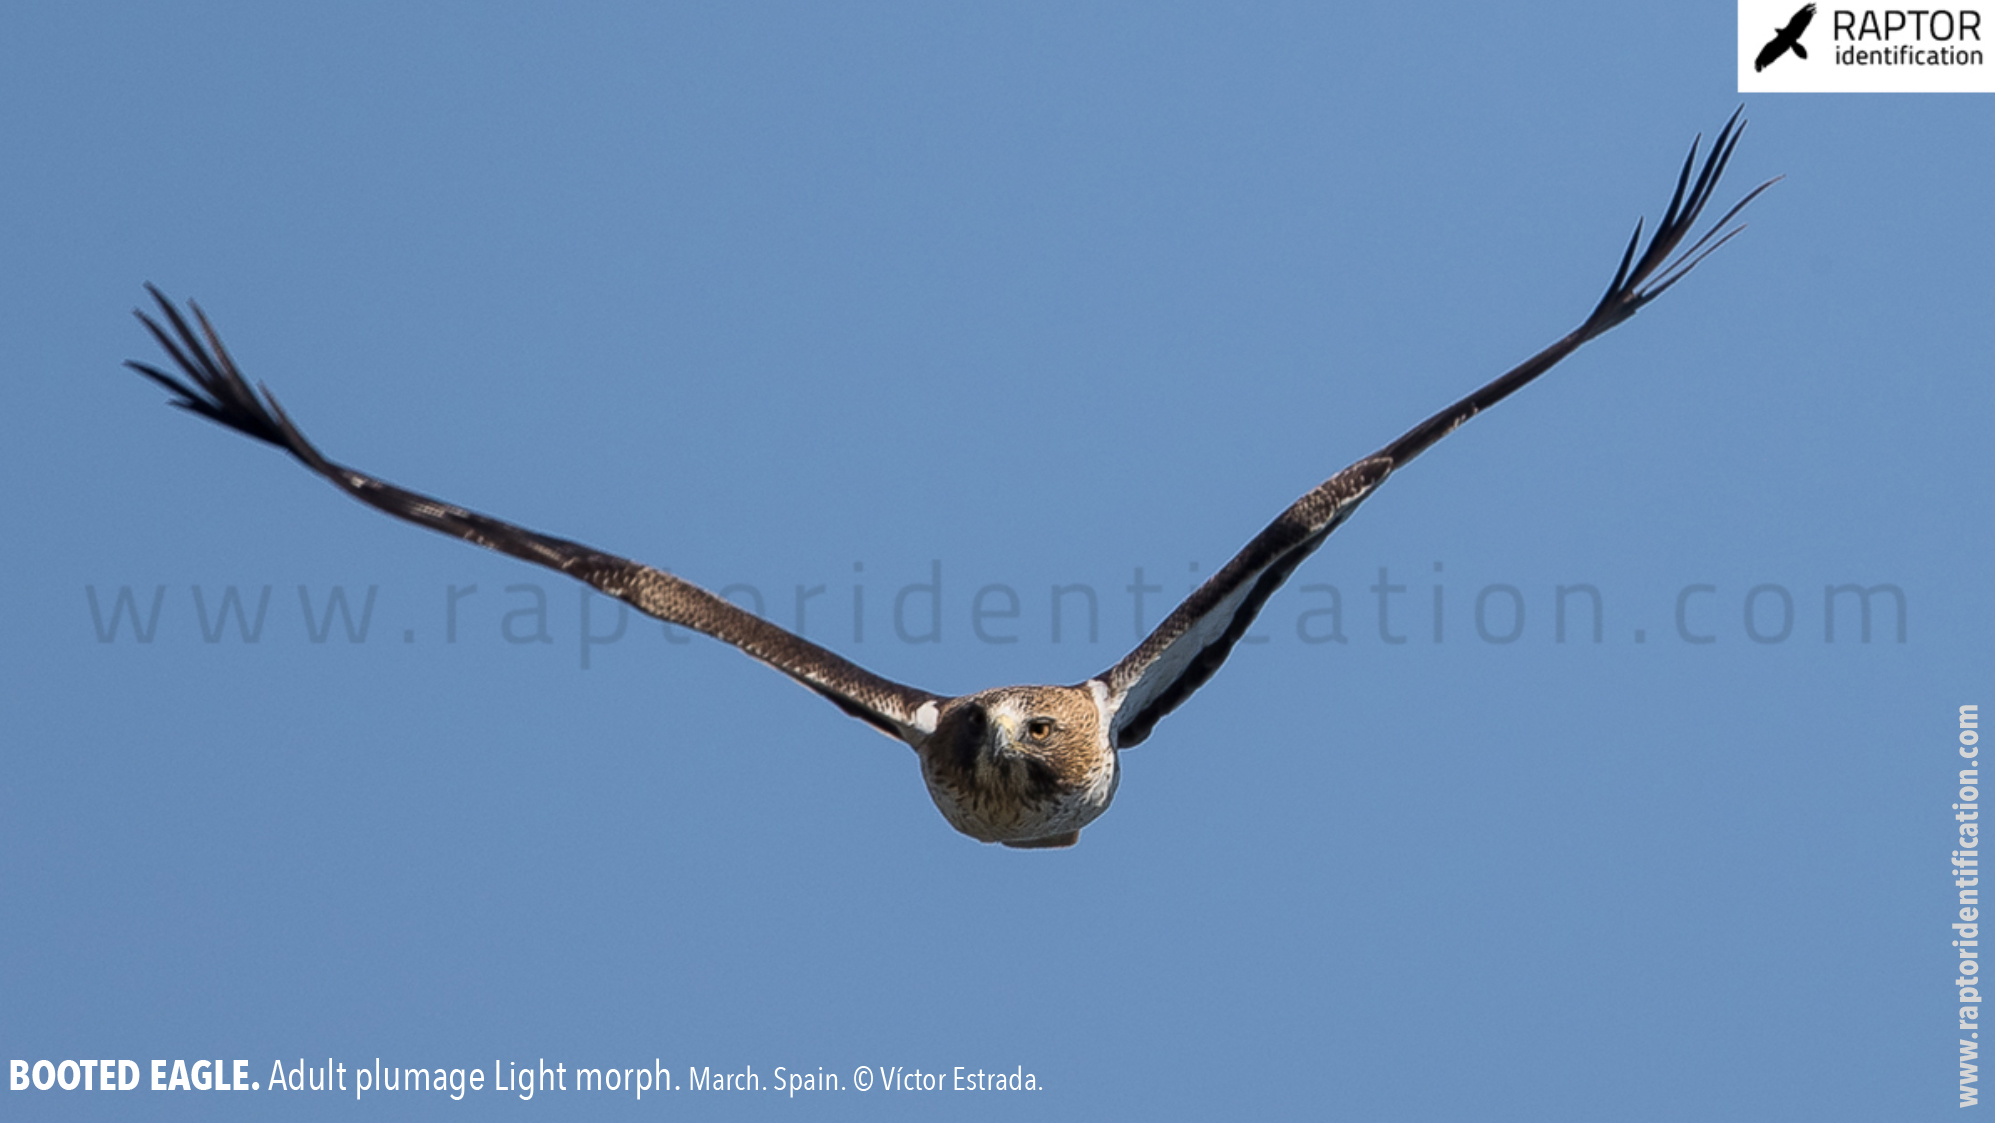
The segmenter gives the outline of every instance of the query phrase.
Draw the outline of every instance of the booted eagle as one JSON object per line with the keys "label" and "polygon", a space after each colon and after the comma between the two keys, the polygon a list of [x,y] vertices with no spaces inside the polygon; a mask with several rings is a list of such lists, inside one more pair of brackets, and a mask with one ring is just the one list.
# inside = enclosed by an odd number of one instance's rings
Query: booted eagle
{"label": "booted eagle", "polygon": [[952,827],[976,839],[1021,848],[1067,847],[1108,807],[1118,785],[1118,751],[1135,746],[1216,672],[1272,594],[1393,473],[1475,415],[1504,399],[1659,296],[1742,228],[1726,224],[1770,182],[1752,191],[1688,248],[1680,249],[1709,202],[1744,127],[1736,111],[1697,171],[1698,142],[1690,148],[1667,210],[1644,249],[1639,221],[1609,288],[1582,324],[1541,352],[1323,482],[1291,505],[1177,608],[1133,651],[1097,676],[1070,686],[1008,686],[950,698],[886,679],[670,573],[415,493],[329,459],[308,440],[266,387],[252,390],[202,310],[190,302],[191,319],[149,284],[160,318],[136,313],[179,373],[135,360],[127,365],[173,394],[172,404],[280,448],[351,496],[390,515],[571,576],[658,619],[716,637],[795,679],[845,712],[912,746],[932,798]]}

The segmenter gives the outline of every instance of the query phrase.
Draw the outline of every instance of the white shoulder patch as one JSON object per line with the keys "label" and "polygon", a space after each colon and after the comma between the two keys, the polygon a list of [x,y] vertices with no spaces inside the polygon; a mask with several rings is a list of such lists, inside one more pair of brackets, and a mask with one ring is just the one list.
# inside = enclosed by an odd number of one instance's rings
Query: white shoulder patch
{"label": "white shoulder patch", "polygon": [[935,733],[939,712],[936,702],[926,701],[915,711],[913,723],[915,728],[925,735]]}
{"label": "white shoulder patch", "polygon": [[1087,681],[1084,685],[1089,691],[1096,705],[1100,729],[1111,745],[1114,741],[1115,719],[1124,699],[1113,694],[1104,678],[1095,678]]}

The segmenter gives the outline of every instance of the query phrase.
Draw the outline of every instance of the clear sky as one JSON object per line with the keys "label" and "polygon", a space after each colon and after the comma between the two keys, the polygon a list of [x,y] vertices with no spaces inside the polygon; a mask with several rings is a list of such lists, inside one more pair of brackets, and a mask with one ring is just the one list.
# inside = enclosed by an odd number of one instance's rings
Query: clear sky
{"label": "clear sky", "polygon": [[[1219,676],[1125,759],[1119,798],[1072,851],[1019,853],[955,835],[927,800],[911,753],[727,647],[615,611],[557,576],[396,522],[348,500],[274,451],[171,410],[119,361],[155,355],[129,314],[147,280],[204,304],[239,360],[334,458],[460,503],[678,571],[807,634],[891,677],[945,693],[1095,674],[1299,493],[1577,324],[1605,286],[1636,217],[1658,218],[1687,146],[1736,108],[1733,7],[1570,5],[705,5],[34,5],[0,15],[0,331],[11,379],[1,423],[0,1057],[242,1059],[260,1084],[275,1061],[484,1070],[474,1094],[0,1092],[8,1118],[755,1118],[911,1118],[1936,1119],[1955,1111],[1954,746],[1960,704],[1992,705],[1990,546],[1995,130],[1987,96],[1758,96],[1720,202],[1780,173],[1746,231],[1663,299],[1400,474],[1293,579]],[[492,1067],[669,1067],[672,1094],[494,1092]],[[1033,1093],[857,1091],[859,1067],[1032,1073]],[[842,1092],[686,1092],[687,1070],[834,1073]],[[355,629],[324,615],[341,588]]]}

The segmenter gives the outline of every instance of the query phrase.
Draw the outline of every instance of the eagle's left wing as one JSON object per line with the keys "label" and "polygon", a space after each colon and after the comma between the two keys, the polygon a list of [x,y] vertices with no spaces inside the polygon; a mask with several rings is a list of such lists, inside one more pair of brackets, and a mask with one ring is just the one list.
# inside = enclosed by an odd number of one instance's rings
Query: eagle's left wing
{"label": "eagle's left wing", "polygon": [[1111,741],[1119,748],[1141,743],[1154,725],[1214,674],[1274,591],[1391,473],[1480,412],[1520,389],[1587,342],[1629,319],[1743,227],[1719,234],[1730,220],[1771,182],[1754,189],[1692,246],[1676,253],[1708,202],[1744,126],[1736,111],[1692,183],[1698,145],[1693,143],[1666,214],[1638,260],[1642,229],[1639,222],[1608,291],[1581,327],[1467,397],[1436,414],[1384,448],[1341,471],[1294,503],[1167,617],[1135,650],[1097,678],[1107,689]]}

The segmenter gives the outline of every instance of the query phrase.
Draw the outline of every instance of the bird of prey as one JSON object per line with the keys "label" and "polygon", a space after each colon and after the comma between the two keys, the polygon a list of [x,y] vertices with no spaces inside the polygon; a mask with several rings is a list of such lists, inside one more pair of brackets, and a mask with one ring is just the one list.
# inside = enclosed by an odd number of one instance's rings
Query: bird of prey
{"label": "bird of prey", "polygon": [[1810,2],[1796,12],[1785,27],[1777,30],[1775,37],[1763,46],[1756,58],[1754,66],[1756,72],[1762,71],[1791,49],[1797,57],[1805,60],[1808,56],[1806,50],[1798,40],[1809,25],[1816,11],[1816,5]]}
{"label": "bird of prey", "polygon": [[305,437],[265,386],[252,390],[199,306],[188,304],[198,329],[152,285],[160,319],[136,313],[180,375],[137,361],[126,364],[172,393],[172,404],[280,448],[354,498],[404,520],[567,574],[654,617],[712,636],[787,674],[847,713],[912,746],[932,799],[952,827],[976,839],[1021,848],[1066,847],[1109,806],[1119,780],[1118,752],[1144,742],[1158,722],[1213,676],[1277,587],[1395,471],[1478,413],[1515,392],[1588,342],[1627,320],[1744,227],[1726,228],[1735,215],[1772,182],[1756,187],[1690,247],[1678,251],[1699,219],[1738,141],[1743,122],[1735,111],[1693,179],[1699,142],[1693,142],[1666,212],[1644,249],[1639,221],[1606,294],[1577,328],[1523,363],[1333,476],[1292,504],[1177,608],[1128,655],[1092,679],[1070,686],[1008,686],[950,698],[888,680],[670,573],[414,493],[329,459]]}

